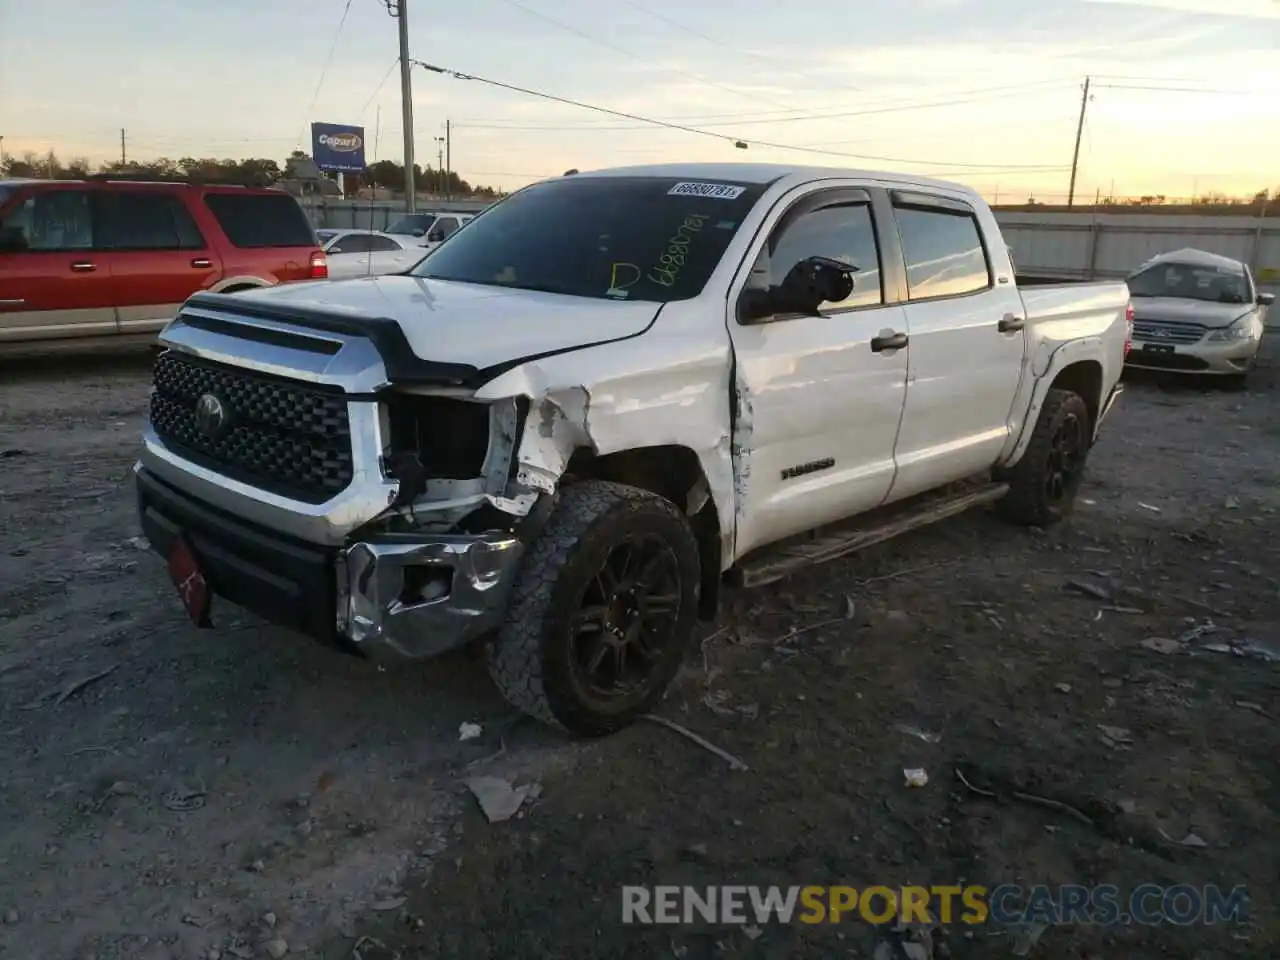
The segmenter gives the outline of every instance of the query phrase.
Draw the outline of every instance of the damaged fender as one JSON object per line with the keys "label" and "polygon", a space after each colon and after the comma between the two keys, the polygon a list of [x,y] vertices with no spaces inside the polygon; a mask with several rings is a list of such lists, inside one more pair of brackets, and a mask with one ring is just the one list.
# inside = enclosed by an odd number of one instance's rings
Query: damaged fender
{"label": "damaged fender", "polygon": [[[729,421],[726,357],[721,352],[672,367],[667,354],[646,365],[640,344],[627,359],[626,370],[608,371],[619,362],[618,352],[593,351],[529,362],[499,377],[477,390],[476,399],[489,401],[518,396],[526,398],[529,409],[516,446],[514,480],[509,490],[512,499],[490,498],[494,505],[523,517],[539,494],[554,493],[574,453],[585,448],[598,456],[650,447],[681,446],[694,451],[706,480],[690,490],[683,508],[692,515],[712,498],[719,516],[724,559],[731,559],[735,494],[730,442],[725,430]],[[597,375],[589,379],[582,376],[587,369]]]}

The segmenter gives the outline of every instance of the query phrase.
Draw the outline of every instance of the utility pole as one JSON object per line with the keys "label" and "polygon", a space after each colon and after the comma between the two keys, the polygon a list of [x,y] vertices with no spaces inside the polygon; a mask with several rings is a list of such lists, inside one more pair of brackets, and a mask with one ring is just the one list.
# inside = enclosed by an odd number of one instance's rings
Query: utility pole
{"label": "utility pole", "polygon": [[1074,149],[1067,204],[1068,208],[1073,205],[1074,195],[1078,166],[1078,162],[1087,105],[1089,100],[1090,78],[1086,76],[1084,84]]}
{"label": "utility pole", "polygon": [[412,65],[409,57],[407,11],[407,0],[386,0],[389,13],[398,20],[399,36],[399,61],[401,81],[402,115],[405,191],[408,213],[413,214],[416,210],[416,202],[414,176],[414,137],[411,80]]}
{"label": "utility pole", "polygon": [[445,140],[445,181],[446,199],[451,200],[451,176],[452,172],[451,159],[451,121],[446,118],[445,127],[446,131]]}
{"label": "utility pole", "polygon": [[126,133],[125,128],[121,128],[120,134],[121,156],[121,163],[122,167],[127,165],[126,142]]}
{"label": "utility pole", "polygon": [[439,192],[444,192],[444,178],[445,174],[444,167],[444,146],[445,138],[437,136],[434,139],[437,144],[437,168],[439,179]]}

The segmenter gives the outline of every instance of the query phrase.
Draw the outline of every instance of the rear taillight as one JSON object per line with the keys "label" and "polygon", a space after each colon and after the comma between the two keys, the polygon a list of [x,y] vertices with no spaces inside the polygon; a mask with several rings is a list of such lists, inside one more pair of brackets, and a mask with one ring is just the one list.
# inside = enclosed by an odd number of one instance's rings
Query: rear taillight
{"label": "rear taillight", "polygon": [[1124,351],[1126,358],[1131,350],[1132,344],[1135,311],[1131,303],[1126,308],[1126,331],[1124,345]]}
{"label": "rear taillight", "polygon": [[328,279],[328,274],[327,261],[323,251],[317,250],[312,252],[310,260],[310,279]]}

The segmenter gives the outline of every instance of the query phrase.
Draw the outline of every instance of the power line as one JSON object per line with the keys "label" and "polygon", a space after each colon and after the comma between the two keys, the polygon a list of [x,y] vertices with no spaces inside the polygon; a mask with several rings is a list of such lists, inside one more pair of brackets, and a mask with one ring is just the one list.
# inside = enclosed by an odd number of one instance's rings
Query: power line
{"label": "power line", "polygon": [[[743,125],[761,125],[836,119],[976,103],[985,100],[1009,99],[1024,96],[1032,89],[1064,84],[1069,80],[1074,83],[1075,78],[1057,79],[969,91],[970,95],[941,100],[892,102],[876,107],[820,113],[794,114],[789,116],[773,117],[757,113],[742,115],[744,119],[727,122],[703,122],[700,127],[739,127]],[[626,125],[516,125],[469,123],[456,124],[474,129],[542,130],[553,131],[590,130],[613,131],[646,129],[644,126]],[[985,92],[998,94],[990,97],[971,95]],[[694,120],[698,118],[682,118]]]}
{"label": "power line", "polygon": [[1061,165],[976,164],[856,154],[759,140],[747,141],[716,132],[681,124],[676,124],[558,96],[414,60],[417,65],[427,70],[461,80],[469,80],[519,93],[658,127],[667,128],[731,143],[739,149],[745,149],[748,145],[856,159],[908,164],[912,165],[974,169],[1025,170],[1047,171],[1064,169]]}
{"label": "power line", "polygon": [[357,118],[363,118],[370,106],[381,91],[386,82],[394,71],[399,62],[399,57],[396,57],[391,63],[387,71],[367,99],[357,115]]}
{"label": "power line", "polygon": [[302,130],[297,140],[297,144],[301,146],[305,139],[306,125],[310,119],[333,59],[337,45],[341,36],[352,4],[352,0],[345,0],[343,11],[321,71],[319,79],[309,105],[302,121]]}
{"label": "power line", "polygon": [[[638,54],[630,50],[584,32],[569,24],[529,7],[520,0],[502,0],[507,4],[517,8],[525,13],[573,34],[586,41],[600,45],[631,58],[652,65],[651,59]],[[697,74],[665,65],[664,70],[693,80],[699,83],[740,96],[746,96],[783,106],[782,102],[737,88],[721,84]]]}

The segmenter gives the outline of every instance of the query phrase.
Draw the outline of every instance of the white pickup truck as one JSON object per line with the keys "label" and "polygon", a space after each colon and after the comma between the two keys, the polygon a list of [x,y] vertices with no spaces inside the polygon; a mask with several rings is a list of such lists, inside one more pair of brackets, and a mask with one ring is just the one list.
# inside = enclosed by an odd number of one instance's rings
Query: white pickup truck
{"label": "white pickup truck", "polygon": [[479,644],[505,697],[528,713],[581,736],[607,734],[652,707],[675,674],[699,619],[715,618],[721,585],[758,585],[984,503],[1020,524],[1048,525],[1068,513],[1091,445],[1116,396],[1130,334],[1129,292],[1123,282],[1018,286],[993,214],[971,188],[909,176],[771,165],[700,164],[633,167],[570,175],[532,185],[497,203],[406,275],[282,286],[235,295],[195,294],[163,334],[143,454],[135,469],[141,523],[197,625],[209,625],[212,596],[381,662],[422,658]]}

